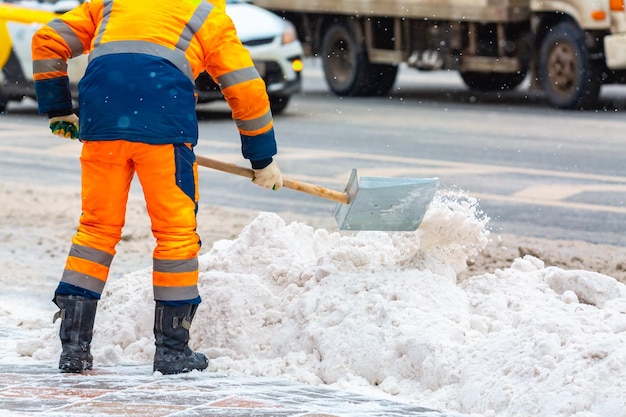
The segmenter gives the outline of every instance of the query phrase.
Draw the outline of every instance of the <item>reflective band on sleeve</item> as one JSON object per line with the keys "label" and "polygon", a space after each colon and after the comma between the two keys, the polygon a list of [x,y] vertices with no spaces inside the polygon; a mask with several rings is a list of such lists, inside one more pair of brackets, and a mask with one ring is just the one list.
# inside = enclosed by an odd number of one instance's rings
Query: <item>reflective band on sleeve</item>
{"label": "reflective band on sleeve", "polygon": [[84,51],[84,47],[82,43],[71,28],[63,21],[59,19],[55,19],[50,22],[46,25],[48,26],[57,32],[68,45],[71,51],[71,56],[74,57],[80,56]]}
{"label": "reflective band on sleeve", "polygon": [[104,266],[109,268],[111,264],[113,259],[113,255],[103,251],[85,246],[81,245],[73,244],[71,247],[69,255],[70,256],[87,260]]}
{"label": "reflective band on sleeve", "polygon": [[245,131],[255,131],[261,129],[265,127],[272,121],[272,117],[271,110],[270,110],[262,116],[254,119],[248,120],[244,120],[236,119],[235,121],[239,129]]}
{"label": "reflective band on sleeve", "polygon": [[67,283],[82,288],[101,294],[105,286],[105,282],[97,278],[76,271],[65,269],[62,277],[61,282]]}
{"label": "reflective band on sleeve", "polygon": [[33,60],[33,73],[36,74],[56,72],[67,72],[67,63],[62,59],[59,58],[55,59]]}
{"label": "reflective band on sleeve", "polygon": [[245,82],[260,78],[260,76],[258,72],[254,66],[233,71],[219,76],[217,80],[220,87],[223,90],[234,85]]}
{"label": "reflective band on sleeve", "polygon": [[164,301],[170,301],[191,300],[199,296],[198,286],[178,287],[167,287],[153,286],[154,298],[155,300]]}
{"label": "reflective band on sleeve", "polygon": [[187,50],[194,36],[200,29],[212,11],[213,7],[209,2],[202,2],[196,9],[181,34],[176,46],[179,50],[185,51]]}
{"label": "reflective band on sleeve", "polygon": [[102,38],[110,17],[113,5],[113,0],[103,0],[103,16],[99,28],[98,32],[94,40],[94,48],[99,45],[100,45]]}
{"label": "reflective band on sleeve", "polygon": [[193,272],[198,270],[198,258],[193,258],[185,260],[167,260],[157,259],[153,258],[153,267],[154,271],[168,273],[174,273]]}
{"label": "reflective band on sleeve", "polygon": [[98,57],[111,54],[124,53],[133,53],[144,54],[167,59],[193,82],[194,80],[190,65],[185,56],[184,52],[177,49],[173,50],[161,45],[145,41],[116,41],[114,42],[108,42],[98,46],[93,51],[89,56],[90,61]]}

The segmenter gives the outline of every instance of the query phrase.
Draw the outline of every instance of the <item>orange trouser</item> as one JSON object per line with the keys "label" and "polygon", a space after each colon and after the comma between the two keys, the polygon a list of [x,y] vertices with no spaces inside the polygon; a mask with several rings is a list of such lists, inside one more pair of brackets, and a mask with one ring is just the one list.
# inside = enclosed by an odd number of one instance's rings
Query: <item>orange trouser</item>
{"label": "orange trouser", "polygon": [[156,145],[120,140],[108,141],[84,141],[80,160],[82,169],[82,212],[78,229],[72,241],[72,245],[61,282],[77,286],[101,294],[107,279],[111,262],[116,252],[115,247],[120,240],[125,220],[126,206],[132,179],[136,172],[142,187],[156,245],[153,255],[153,281],[155,300],[178,301],[200,302],[197,286],[198,276],[198,265],[197,256],[201,243],[196,231],[196,217],[198,197],[197,178],[197,166],[191,145],[180,144]]}

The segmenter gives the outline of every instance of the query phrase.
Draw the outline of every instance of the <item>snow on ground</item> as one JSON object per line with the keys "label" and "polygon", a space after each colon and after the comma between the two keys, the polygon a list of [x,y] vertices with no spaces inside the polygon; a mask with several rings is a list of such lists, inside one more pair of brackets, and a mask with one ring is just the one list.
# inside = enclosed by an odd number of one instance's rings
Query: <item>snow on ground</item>
{"label": "snow on ground", "polygon": [[[488,232],[488,219],[471,196],[445,191],[438,194],[418,231],[410,233],[338,232],[323,219],[288,219],[289,215],[258,213],[203,207],[199,215],[205,247],[200,258],[200,289],[203,300],[192,328],[192,347],[209,355],[211,371],[286,378],[311,384],[325,384],[357,391],[382,394],[422,406],[488,417],[626,417],[626,286],[613,277],[589,270],[547,266],[539,256],[525,255],[492,270],[468,274],[468,264],[475,266],[498,238]],[[0,285],[0,315],[8,341],[0,347],[0,361],[55,363],[59,355],[58,326],[50,321],[56,307],[49,300],[59,277],[79,209],[77,190],[21,189],[19,194],[0,182],[2,224],[0,228]],[[145,211],[136,200],[129,207],[128,221],[108,285],[99,306],[92,349],[96,366],[151,362],[154,349],[152,334],[153,309],[150,262],[152,244]],[[615,248],[609,263],[614,266],[621,249]]]}

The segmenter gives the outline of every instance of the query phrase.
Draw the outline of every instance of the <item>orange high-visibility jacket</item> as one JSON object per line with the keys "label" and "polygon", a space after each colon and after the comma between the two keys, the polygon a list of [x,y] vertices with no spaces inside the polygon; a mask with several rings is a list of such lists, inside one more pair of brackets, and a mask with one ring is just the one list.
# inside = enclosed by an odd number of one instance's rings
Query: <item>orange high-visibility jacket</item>
{"label": "orange high-visibility jacket", "polygon": [[264,83],[255,68],[248,52],[238,39],[232,20],[225,14],[222,0],[214,4],[200,0],[92,0],[60,16],[37,31],[32,40],[33,68],[39,111],[53,116],[71,113],[72,106],[67,73],[67,59],[89,52],[89,64],[79,85],[80,135],[81,140],[125,140],[152,143],[197,143],[198,134],[195,107],[194,80],[204,69],[217,81],[231,109],[241,135],[243,156],[252,161],[268,161],[276,152],[272,117]]}

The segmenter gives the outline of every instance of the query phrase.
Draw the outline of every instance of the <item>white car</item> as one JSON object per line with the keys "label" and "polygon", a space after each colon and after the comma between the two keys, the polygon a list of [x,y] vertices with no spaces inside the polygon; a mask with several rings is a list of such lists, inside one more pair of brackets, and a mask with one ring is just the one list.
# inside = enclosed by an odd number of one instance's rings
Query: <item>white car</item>
{"label": "white car", "polygon": [[[291,23],[264,9],[241,0],[227,0],[226,10],[236,26],[239,37],[250,52],[256,67],[265,82],[273,113],[278,114],[286,108],[291,96],[301,90],[301,76],[303,51],[294,27]],[[32,0],[4,1],[0,0],[0,62],[2,69],[0,76],[0,112],[5,112],[9,101],[20,101],[25,97],[35,98],[35,94],[32,76],[31,40],[34,33],[42,24],[54,18],[55,13],[61,13],[78,5],[77,0],[61,0],[51,3],[44,3]],[[196,86],[199,104],[224,99],[219,88],[206,72],[197,77]],[[84,55],[68,61],[68,73],[73,93],[77,95],[77,85],[85,71],[88,56]]]}

